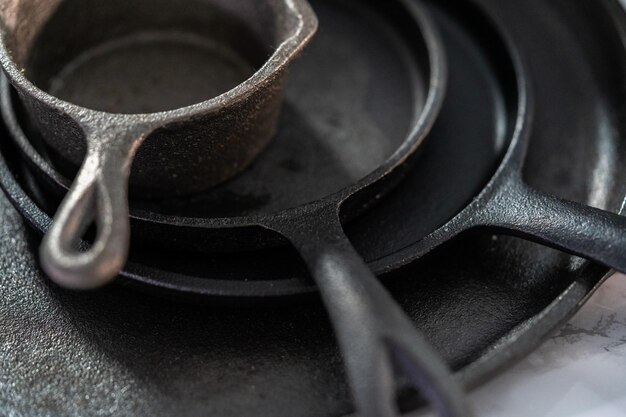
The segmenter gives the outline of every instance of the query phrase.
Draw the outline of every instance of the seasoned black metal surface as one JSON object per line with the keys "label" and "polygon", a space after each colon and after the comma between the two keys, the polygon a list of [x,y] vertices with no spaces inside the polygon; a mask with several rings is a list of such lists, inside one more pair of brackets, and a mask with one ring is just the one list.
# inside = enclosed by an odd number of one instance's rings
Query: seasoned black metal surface
{"label": "seasoned black metal surface", "polygon": [[[290,306],[261,307],[253,312],[170,303],[117,287],[94,294],[73,294],[49,287],[37,272],[26,243],[27,236],[16,214],[2,198],[0,265],[5,265],[0,284],[0,337],[3,344],[0,374],[0,407],[11,410],[26,410],[25,414],[95,414],[100,409],[109,414],[164,415],[303,416],[340,415],[351,410],[331,332],[324,314],[316,302]],[[606,270],[555,251],[514,238],[493,236],[481,230],[463,235],[421,261],[395,273],[389,288],[446,359],[457,369],[467,366],[463,376],[472,385],[533,347],[572,312],[602,278]],[[524,2],[485,0],[486,5],[498,12],[515,39],[527,51],[537,100],[536,115],[525,178],[532,186],[569,198],[618,211],[624,198],[623,177],[616,160],[622,147],[615,124],[605,122],[619,114],[617,104],[595,99],[608,77],[588,58],[590,52],[609,47],[597,25],[611,29],[605,2],[530,1]],[[386,226],[406,217],[396,210],[396,216],[378,219],[382,231],[396,232],[403,228]],[[433,172],[450,172],[459,182],[468,175],[451,164]],[[251,270],[264,271],[262,255],[244,262]],[[373,227],[365,232],[366,241],[385,246]],[[553,59],[568,70],[546,69],[545,62]],[[399,192],[388,201],[395,210],[402,207]],[[491,154],[490,164],[498,163]]]}

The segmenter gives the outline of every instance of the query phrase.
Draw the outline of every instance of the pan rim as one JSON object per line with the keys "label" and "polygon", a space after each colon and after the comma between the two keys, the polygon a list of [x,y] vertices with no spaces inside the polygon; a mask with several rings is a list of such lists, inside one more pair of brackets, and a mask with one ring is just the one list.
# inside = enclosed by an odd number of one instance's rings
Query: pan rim
{"label": "pan rim", "polygon": [[8,78],[14,81],[36,98],[54,108],[72,115],[80,115],[84,118],[83,112],[101,117],[118,117],[128,120],[135,124],[144,124],[157,123],[161,125],[168,124],[188,119],[191,115],[210,114],[220,110],[222,103],[226,102],[234,104],[244,101],[254,92],[253,86],[267,83],[275,73],[284,69],[304,48],[312,38],[317,30],[318,24],[316,16],[306,0],[282,0],[285,9],[290,11],[296,19],[297,23],[281,43],[275,47],[272,53],[254,74],[237,86],[230,90],[210,99],[194,104],[171,110],[149,113],[120,114],[91,109],[61,99],[41,89],[28,79],[13,58],[11,52],[6,44],[6,30],[4,22],[0,22],[0,65]]}

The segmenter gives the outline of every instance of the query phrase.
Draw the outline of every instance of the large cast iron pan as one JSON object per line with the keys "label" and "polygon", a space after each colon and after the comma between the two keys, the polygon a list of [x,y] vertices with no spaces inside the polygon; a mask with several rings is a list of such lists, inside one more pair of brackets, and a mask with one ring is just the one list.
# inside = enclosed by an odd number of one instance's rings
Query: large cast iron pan
{"label": "large cast iron pan", "polygon": [[[52,301],[31,286],[38,286],[34,273],[19,272],[32,263],[22,257],[16,260],[15,278],[4,288],[15,288],[15,297],[5,297],[9,311],[20,311],[19,317],[29,323],[20,335],[30,352],[45,335],[83,335],[96,356],[104,349],[117,364],[120,360],[139,377],[173,393],[151,401],[150,391],[126,391],[124,409],[145,405],[144,412],[165,413],[174,409],[188,415],[196,406],[236,416],[242,412],[224,405],[237,403],[250,410],[273,415],[338,415],[350,410],[340,376],[333,372],[334,355],[324,347],[333,344],[328,333],[306,306],[296,306],[291,314],[282,308],[274,314],[262,309],[251,321],[248,314],[226,314],[150,301],[117,288],[87,297],[52,290]],[[391,289],[440,350],[456,368],[481,358],[466,370],[467,381],[474,383],[532,347],[580,304],[603,276],[604,270],[519,240],[479,234],[467,234],[421,262],[397,275]],[[595,2],[584,3],[585,10],[572,10],[568,1],[548,5],[540,1],[521,4],[490,2],[488,6],[499,10],[513,32],[522,34],[527,22],[536,22],[534,34],[527,40],[528,33],[514,40],[527,47],[540,45],[542,53],[529,60],[538,94],[537,106],[543,128],[534,132],[526,177],[533,185],[579,201],[595,201],[597,205],[619,211],[624,190],[618,165],[605,164],[619,157],[619,135],[605,135],[600,148],[595,138],[598,116],[593,110],[598,101],[575,101],[562,91],[571,91],[572,95],[597,98],[598,86],[589,75],[598,73],[593,63],[584,60],[589,48],[607,40],[596,27],[599,22],[612,33],[612,21]],[[58,310],[69,312],[76,327],[59,318],[44,323],[42,334],[27,332],[35,316],[55,318]],[[385,216],[392,232],[397,224],[416,231],[424,226],[402,211],[395,211],[396,217]],[[96,371],[100,368],[88,349],[81,357],[58,357],[55,362],[76,369],[76,360]],[[470,157],[464,162],[481,170],[495,162],[490,152],[496,152],[500,143],[495,139],[479,154],[485,157],[482,165]],[[391,207],[416,207],[415,193],[395,193],[390,197]],[[564,77],[558,66],[548,73],[543,65],[548,58],[568,67],[576,63],[581,73]],[[433,151],[429,144],[447,143],[448,151],[471,154],[476,144],[470,149],[452,140],[426,143],[425,154]],[[459,182],[470,171],[452,162],[444,171]],[[247,381],[257,388],[249,392],[224,390],[224,384]],[[34,213],[26,196],[8,187],[26,213]],[[24,374],[19,380],[28,383],[30,374],[42,376],[35,381],[45,381],[45,365]],[[107,396],[91,396],[86,404],[65,407],[94,407],[94,403],[107,404]],[[394,246],[388,239],[375,239],[370,247],[375,253],[377,245]],[[435,185],[445,175],[434,169],[431,179]],[[581,33],[597,35],[579,45]],[[561,15],[566,12],[585,19],[567,20]],[[251,332],[267,335],[267,339],[252,339]],[[377,224],[361,233],[375,235]],[[227,364],[226,381],[218,364]],[[210,383],[217,374],[223,375],[218,385]],[[442,211],[425,212],[427,217],[437,217]],[[74,339],[56,338],[55,346]],[[162,347],[150,355],[142,355],[157,345]],[[398,234],[398,245],[404,245],[405,235]],[[206,397],[207,391],[219,391],[221,395]],[[174,388],[178,382],[186,385],[183,392]],[[407,184],[420,185],[411,174]],[[565,123],[573,117],[581,121],[575,125]],[[44,399],[33,407],[50,406]],[[568,167],[566,172],[553,171],[554,167]],[[564,136],[554,136],[555,124]],[[267,289],[280,281],[257,286]],[[558,114],[552,113],[553,106],[564,110]],[[42,358],[46,355],[47,344],[42,346]],[[3,171],[3,181],[6,187],[7,171]],[[481,118],[477,126],[490,123]],[[45,310],[54,304],[54,313]],[[175,341],[190,341],[182,346]],[[358,246],[368,248],[365,241]]]}
{"label": "large cast iron pan", "polygon": [[410,30],[416,63],[425,77],[421,86],[415,86],[417,92],[424,94],[422,111],[414,116],[407,136],[393,148],[391,156],[367,175],[330,194],[303,205],[292,203],[288,209],[260,213],[253,217],[235,217],[220,219],[220,228],[247,228],[266,229],[270,235],[279,235],[290,241],[304,259],[322,294],[324,302],[335,323],[339,343],[342,348],[357,406],[362,415],[377,417],[397,415],[394,376],[397,369],[422,392],[442,415],[459,416],[468,414],[460,390],[449,375],[446,367],[416,332],[412,324],[363,262],[343,233],[338,209],[349,199],[354,206],[350,213],[344,212],[344,217],[353,218],[368,205],[390,190],[405,172],[415,152],[431,128],[439,112],[444,97],[447,78],[445,57],[442,44],[429,16],[417,2],[402,0],[384,6],[398,16],[404,15],[406,23],[405,30]]}

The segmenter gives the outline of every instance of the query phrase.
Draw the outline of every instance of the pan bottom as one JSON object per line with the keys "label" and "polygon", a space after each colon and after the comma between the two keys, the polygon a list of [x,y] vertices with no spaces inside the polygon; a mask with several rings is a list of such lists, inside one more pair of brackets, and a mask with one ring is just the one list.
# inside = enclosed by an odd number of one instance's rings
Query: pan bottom
{"label": "pan bottom", "polygon": [[[31,81],[41,89],[64,100],[90,109],[115,113],[151,113],[176,109],[205,101],[226,92],[247,79],[262,66],[273,51],[274,43],[280,41],[272,30],[273,14],[250,5],[249,13],[214,1],[196,0],[185,0],[183,8],[179,3],[165,0],[109,1],[104,4],[97,0],[65,0],[51,11],[29,46],[23,65]],[[264,25],[268,30],[254,30],[259,25]],[[254,11],[258,12],[252,17],[246,17]]]}
{"label": "pan bottom", "polygon": [[88,50],[69,63],[51,80],[49,92],[62,99],[87,108],[116,113],[150,113],[170,110],[198,103],[225,93],[253,75],[255,68],[237,52],[217,41],[189,33],[167,31],[138,33],[101,44]]}

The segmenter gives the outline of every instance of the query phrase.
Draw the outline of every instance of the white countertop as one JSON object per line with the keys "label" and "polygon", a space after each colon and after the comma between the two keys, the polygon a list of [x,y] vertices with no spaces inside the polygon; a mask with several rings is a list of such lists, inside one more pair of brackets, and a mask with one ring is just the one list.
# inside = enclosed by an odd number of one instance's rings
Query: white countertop
{"label": "white countertop", "polygon": [[470,395],[477,417],[609,417],[626,416],[626,276],[616,275],[601,287],[595,295],[565,327],[530,356],[497,378]]}

